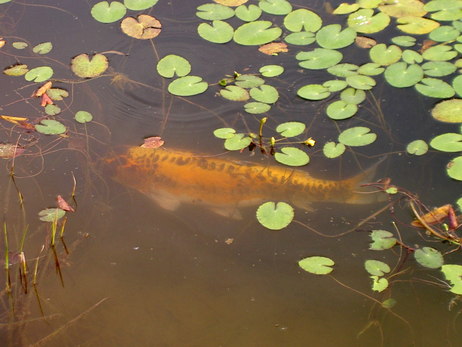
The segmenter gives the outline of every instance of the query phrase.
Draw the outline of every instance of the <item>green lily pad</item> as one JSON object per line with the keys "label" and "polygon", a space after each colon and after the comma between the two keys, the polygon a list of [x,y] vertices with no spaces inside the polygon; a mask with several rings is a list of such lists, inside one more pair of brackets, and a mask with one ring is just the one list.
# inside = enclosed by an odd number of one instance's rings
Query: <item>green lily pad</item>
{"label": "green lily pad", "polygon": [[342,100],[338,100],[333,102],[327,107],[326,112],[329,117],[330,118],[336,120],[342,120],[350,118],[355,115],[358,110],[358,108],[356,104],[349,104]]}
{"label": "green lily pad", "polygon": [[381,292],[388,288],[389,283],[387,279],[385,278],[380,278],[377,276],[371,276],[369,277],[373,280],[372,289],[374,291]]}
{"label": "green lily pad", "polygon": [[432,114],[433,118],[443,122],[452,123],[462,123],[462,99],[453,99],[451,100],[446,100],[439,103],[432,109]]}
{"label": "green lily pad", "polygon": [[18,64],[11,66],[3,70],[3,73],[10,76],[20,76],[26,74],[29,70],[27,65],[23,64]]}
{"label": "green lily pad", "polygon": [[414,253],[414,256],[417,262],[421,265],[428,268],[435,269],[440,268],[444,264],[444,260],[442,254],[437,250],[433,248],[429,247],[418,248]]}
{"label": "green lily pad", "polygon": [[397,19],[398,24],[396,27],[400,30],[408,34],[415,34],[420,35],[427,34],[439,27],[440,25],[439,23],[433,20],[425,18],[419,17],[408,16],[406,17],[402,17]]}
{"label": "green lily pad", "polygon": [[247,6],[245,5],[241,5],[235,9],[235,14],[240,20],[248,22],[252,22],[257,20],[261,15],[262,11],[257,5],[251,4]]}
{"label": "green lily pad", "polygon": [[40,221],[51,222],[55,222],[60,219],[65,215],[65,211],[59,208],[49,208],[42,210],[38,213]]}
{"label": "green lily pad", "polygon": [[171,78],[175,76],[175,75],[179,77],[183,77],[187,75],[191,72],[191,66],[188,60],[180,56],[171,54],[166,56],[159,60],[157,67],[157,72],[163,77],[167,78]]}
{"label": "green lily pad", "polygon": [[327,98],[331,94],[327,88],[321,85],[317,84],[310,84],[302,87],[297,91],[297,95],[305,99],[310,100],[321,100]]}
{"label": "green lily pad", "polygon": [[209,3],[198,6],[197,9],[196,16],[202,19],[207,20],[225,20],[230,18],[234,16],[234,10],[230,7],[219,4],[213,3]]}
{"label": "green lily pad", "polygon": [[358,126],[360,127],[353,127],[345,130],[340,134],[338,138],[339,142],[347,146],[363,146],[368,145],[372,143],[376,140],[377,136],[376,134],[371,132],[370,128]]}
{"label": "green lily pad", "polygon": [[74,119],[78,122],[82,124],[89,122],[91,122],[93,118],[92,114],[89,112],[80,110],[75,113]]}
{"label": "green lily pad", "polygon": [[240,87],[245,88],[254,88],[264,84],[265,82],[263,79],[257,76],[249,74],[243,74],[238,76],[235,80],[235,84]]}
{"label": "green lily pad", "polygon": [[354,64],[346,63],[342,63],[344,64],[338,64],[328,68],[327,71],[331,74],[338,77],[346,77],[354,75],[357,75],[357,72],[358,66]]}
{"label": "green lily pad", "polygon": [[422,79],[424,74],[422,69],[419,65],[415,64],[409,65],[403,62],[399,62],[391,65],[387,67],[385,71],[384,76],[388,83],[394,87],[401,88],[410,87],[418,83]]}
{"label": "green lily pad", "polygon": [[155,5],[158,1],[159,0],[124,0],[124,5],[130,10],[137,11],[144,10],[150,8]]}
{"label": "green lily pad", "polygon": [[313,256],[309,257],[303,259],[298,262],[298,264],[303,270],[313,274],[320,275],[326,275],[332,272],[333,270],[332,266],[336,263],[331,259],[326,257],[318,256]]}
{"label": "green lily pad", "polygon": [[284,18],[284,25],[289,31],[296,32],[306,31],[307,32],[315,32],[319,30],[322,25],[322,20],[320,16],[315,13],[309,10],[305,9],[298,9],[291,12]]}
{"label": "green lily pad", "polygon": [[369,54],[372,61],[380,65],[385,66],[390,65],[399,61],[402,54],[402,50],[398,46],[394,45],[387,46],[384,44],[378,44],[370,49]]}
{"label": "green lily pad", "polygon": [[369,247],[370,250],[384,250],[389,249],[395,246],[397,240],[391,232],[384,230],[371,230],[373,231],[369,234],[372,240],[372,242]]}
{"label": "green lily pad", "polygon": [[268,104],[272,104],[276,102],[278,100],[279,96],[277,89],[272,86],[264,84],[262,86],[256,87],[250,89],[250,96],[255,100],[259,102],[267,103]]}
{"label": "green lily pad", "polygon": [[343,154],[347,148],[341,143],[336,144],[335,142],[328,142],[324,145],[323,150],[323,154],[328,158],[332,158],[330,159],[336,158]]}
{"label": "green lily pad", "polygon": [[385,69],[379,64],[375,63],[367,63],[362,65],[358,68],[357,73],[363,75],[372,76],[379,75],[383,73]]}
{"label": "green lily pad", "polygon": [[294,211],[292,207],[288,204],[284,202],[278,202],[276,203],[271,201],[262,204],[258,208],[256,212],[256,216],[261,225],[271,230],[280,230],[288,226],[292,221],[294,217]]}
{"label": "green lily pad", "polygon": [[185,77],[180,77],[169,84],[168,90],[171,94],[179,96],[191,96],[200,94],[206,91],[208,87],[207,82],[204,82],[201,77],[197,76],[183,76]]}
{"label": "green lily pad", "polygon": [[250,98],[249,94],[247,90],[238,86],[230,85],[225,87],[225,88],[220,90],[220,95],[226,99],[234,101],[246,101]]}
{"label": "green lily pad", "polygon": [[458,95],[462,97],[462,75],[458,75],[460,76],[455,77],[452,82],[452,85],[455,91]]}
{"label": "green lily pad", "polygon": [[51,88],[47,90],[46,93],[52,100],[59,101],[64,99],[62,98],[68,97],[69,95],[68,91],[58,88]]}
{"label": "green lily pad", "polygon": [[332,93],[335,92],[340,91],[344,89],[348,86],[347,82],[343,80],[330,80],[323,83],[322,86],[328,89],[328,91]]}
{"label": "green lily pad", "polygon": [[434,41],[441,42],[451,41],[457,39],[461,32],[452,26],[440,26],[434,30],[429,34],[429,38]]}
{"label": "green lily pad", "polygon": [[27,81],[33,81],[38,83],[43,82],[48,80],[52,77],[54,72],[52,68],[48,66],[40,66],[42,67],[37,67],[30,70],[24,76]]}
{"label": "green lily pad", "polygon": [[422,55],[415,51],[407,49],[408,50],[404,50],[402,54],[402,60],[406,63],[410,64],[421,63],[424,59]]}
{"label": "green lily pad", "polygon": [[248,113],[253,114],[261,114],[269,111],[271,107],[271,106],[265,103],[257,102],[249,102],[251,103],[246,103],[244,106],[245,111]]}
{"label": "green lily pad", "polygon": [[19,50],[24,49],[28,47],[28,43],[20,41],[17,41],[12,43],[13,48],[14,48]]}
{"label": "green lily pad", "polygon": [[283,147],[280,152],[276,152],[274,156],[276,161],[285,165],[292,166],[303,166],[309,163],[310,159],[308,155],[303,151],[297,148],[293,147]]}
{"label": "green lily pad", "polygon": [[432,61],[431,62],[423,63],[422,68],[424,71],[425,75],[433,77],[440,77],[449,75],[455,72],[456,70],[457,69],[455,65],[449,62],[439,61],[436,62]]}
{"label": "green lily pad", "polygon": [[334,9],[333,14],[339,15],[342,14],[348,14],[354,12],[358,10],[360,6],[356,3],[352,4],[345,3],[341,3],[338,7]]}
{"label": "green lily pad", "polygon": [[252,141],[250,137],[246,135],[241,133],[238,133],[234,135],[234,136],[226,138],[224,145],[225,149],[232,151],[235,150],[240,150],[245,148],[249,146]]}
{"label": "green lily pad", "polygon": [[348,28],[342,29],[340,24],[332,24],[322,27],[316,34],[316,40],[319,45],[320,46],[327,49],[338,49],[346,47],[354,43],[356,36],[356,32],[353,28]]}
{"label": "green lily pad", "polygon": [[284,68],[282,66],[278,65],[265,65],[259,69],[259,72],[265,77],[275,77],[280,75],[284,72]]}
{"label": "green lily pad", "polygon": [[375,14],[373,9],[361,9],[349,15],[347,23],[349,27],[361,33],[369,34],[379,32],[386,28],[389,24],[390,18],[387,14],[383,13],[379,13]]}
{"label": "green lily pad", "polygon": [[341,100],[348,104],[359,104],[363,102],[366,98],[366,93],[362,90],[360,90],[352,88],[348,88],[343,91],[340,95]]}
{"label": "green lily pad", "polygon": [[62,134],[66,132],[66,128],[63,124],[58,121],[49,119],[45,119],[40,122],[40,124],[35,124],[35,129],[40,133],[48,135],[55,135]]}
{"label": "green lily pad", "polygon": [[403,47],[411,47],[415,45],[416,39],[415,37],[404,35],[406,36],[397,36],[392,38],[391,41],[396,45]]}
{"label": "green lily pad", "polygon": [[356,89],[363,90],[369,90],[373,88],[376,84],[376,82],[373,78],[369,76],[357,75],[354,75],[346,77],[346,82],[352,87]]}
{"label": "green lily pad", "polygon": [[437,136],[431,140],[430,145],[434,149],[445,152],[457,152],[462,151],[462,134],[456,133],[446,133]]}
{"label": "green lily pad", "polygon": [[96,20],[102,23],[112,23],[117,21],[124,17],[126,13],[127,9],[122,3],[117,1],[113,1],[110,3],[107,1],[102,1],[97,3],[92,7],[91,12],[92,17]]}
{"label": "green lily pad", "polygon": [[442,265],[441,270],[445,276],[446,280],[447,280],[451,283],[452,287],[450,290],[453,293],[458,295],[462,295],[462,267],[461,265],[451,264],[444,264],[446,265]]}
{"label": "green lily pad", "polygon": [[303,133],[306,127],[304,123],[298,122],[285,122],[280,124],[276,127],[276,131],[282,135],[283,136],[288,137],[292,137],[297,136]]}
{"label": "green lily pad", "polygon": [[311,32],[302,31],[304,32],[295,32],[288,35],[284,38],[284,41],[290,44],[303,46],[308,45],[316,41],[315,34]]}
{"label": "green lily pad", "polygon": [[462,211],[462,197],[460,198],[456,201],[456,203],[458,207],[459,211]]}
{"label": "green lily pad", "polygon": [[409,16],[422,17],[428,12],[424,8],[424,4],[418,0],[398,0],[400,1],[387,2],[383,5],[379,6],[380,11],[389,15],[390,16],[399,18]]}
{"label": "green lily pad", "polygon": [[235,30],[234,35],[234,41],[239,44],[244,45],[262,45],[273,41],[280,37],[283,31],[278,27],[271,27],[273,22],[267,21],[253,21],[255,22],[246,23],[240,26]]}
{"label": "green lily pad", "polygon": [[370,275],[377,276],[382,276],[386,273],[389,273],[391,270],[388,264],[385,263],[381,261],[375,260],[366,260],[364,264],[366,270]]}
{"label": "green lily pad", "polygon": [[419,83],[415,85],[415,87],[419,93],[429,97],[438,98],[449,98],[455,95],[455,92],[451,85],[439,79],[431,78],[423,78]]}
{"label": "green lily pad", "polygon": [[32,49],[34,53],[39,54],[46,54],[50,52],[52,50],[53,46],[51,42],[45,42],[40,44],[39,44],[34,47]]}
{"label": "green lily pad", "polygon": [[460,156],[453,159],[448,163],[447,168],[447,172],[450,177],[456,180],[462,181],[462,156]]}
{"label": "green lily pad", "polygon": [[428,146],[426,142],[422,140],[414,140],[407,145],[406,149],[409,154],[418,155],[416,156],[424,155],[428,150]]}
{"label": "green lily pad", "polygon": [[435,1],[436,0],[427,2],[424,7],[425,11],[433,12],[430,17],[439,21],[448,21],[457,20],[462,18],[462,2],[459,0],[441,0]]}
{"label": "green lily pad", "polygon": [[296,55],[296,59],[300,61],[299,64],[303,68],[316,70],[321,69],[326,69],[337,64],[342,60],[343,56],[339,51],[329,49],[317,48],[312,51],[306,52],[300,52]]}
{"label": "green lily pad", "polygon": [[49,104],[45,106],[45,113],[48,115],[53,116],[59,114],[61,112],[61,108],[58,106],[53,104]]}
{"label": "green lily pad", "polygon": [[292,10],[292,6],[289,1],[283,0],[260,0],[258,5],[264,12],[275,15],[285,15],[291,12]]}
{"label": "green lily pad", "polygon": [[86,78],[92,78],[100,75],[106,71],[109,65],[107,57],[102,54],[96,54],[90,59],[89,54],[80,54],[72,59],[71,64],[71,69],[77,77]]}
{"label": "green lily pad", "polygon": [[218,138],[223,139],[227,139],[233,137],[236,133],[235,129],[231,128],[221,128],[214,130],[213,134]]}
{"label": "green lily pad", "polygon": [[447,61],[452,59],[457,56],[457,52],[453,50],[451,46],[445,45],[436,45],[438,46],[433,46],[424,51],[422,55],[424,59],[432,61]]}
{"label": "green lily pad", "polygon": [[214,20],[211,25],[207,23],[203,23],[199,24],[197,31],[198,31],[199,36],[208,41],[213,43],[217,43],[221,44],[229,42],[233,39],[234,31],[231,25],[223,21],[218,20]]}

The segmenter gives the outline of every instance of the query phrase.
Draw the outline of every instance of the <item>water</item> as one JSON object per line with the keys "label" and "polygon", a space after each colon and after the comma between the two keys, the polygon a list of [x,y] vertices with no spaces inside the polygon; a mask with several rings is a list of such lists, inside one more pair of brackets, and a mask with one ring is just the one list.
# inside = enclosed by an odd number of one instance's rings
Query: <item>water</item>
{"label": "water", "polygon": [[[399,258],[398,251],[370,252],[368,230],[376,228],[394,231],[388,211],[344,237],[324,238],[296,223],[281,231],[266,230],[254,219],[255,207],[244,208],[242,220],[225,219],[199,207],[183,206],[175,213],[162,210],[143,195],[115,183],[103,174],[101,158],[115,155],[124,146],[139,145],[146,136],[161,135],[169,146],[210,154],[223,153],[222,141],[213,137],[212,130],[226,125],[257,132],[259,118],[244,113],[240,103],[225,102],[214,94],[219,89],[211,85],[208,92],[192,98],[175,98],[165,92],[166,84],[155,72],[157,58],[174,53],[189,58],[194,73],[212,83],[235,71],[256,73],[261,65],[281,63],[287,71],[274,81],[281,95],[264,130],[270,135],[277,124],[290,119],[307,123],[307,136],[313,136],[320,144],[337,138],[338,130],[324,114],[324,103],[311,103],[294,97],[295,91],[304,84],[323,81],[323,74],[298,70],[293,58],[298,48],[277,57],[263,56],[253,47],[208,44],[196,35],[195,8],[203,1],[160,1],[152,12],[163,24],[162,34],[151,43],[128,38],[118,30],[118,24],[99,24],[90,17],[91,2],[38,2],[33,6],[15,2],[1,5],[1,33],[8,41],[26,39],[33,44],[52,40],[54,47],[49,58],[28,58],[30,54],[3,47],[0,59],[4,67],[19,61],[34,66],[52,64],[59,78],[76,80],[67,67],[72,57],[83,52],[117,51],[126,55],[110,54],[110,73],[124,73],[130,81],[124,84],[110,82],[114,75],[76,84],[54,82],[72,93],[72,100],[66,100],[67,109],[60,116],[69,128],[69,138],[47,137],[17,129],[10,131],[10,125],[2,122],[2,141],[27,145],[26,155],[15,158],[15,184],[24,197],[24,207],[20,206],[16,188],[8,173],[12,161],[2,162],[0,192],[11,252],[19,249],[22,232],[28,226],[25,248],[31,281],[36,257],[40,256],[38,290],[44,318],[32,290],[24,296],[17,280],[17,266],[12,273],[14,309],[3,291],[0,338],[7,346],[127,346],[373,346],[428,346],[457,345],[461,342],[458,308],[448,309],[452,296],[435,284],[442,278],[439,272],[423,269],[411,259],[405,264],[407,270],[384,296],[373,292],[362,262],[366,259],[379,259],[395,267]],[[391,131],[387,136],[371,95],[358,115],[340,126],[366,125],[381,135],[375,144],[358,150],[359,166],[350,152],[341,160],[325,160],[319,146],[311,149],[309,169],[313,176],[335,179],[346,178],[375,163],[382,153],[401,151],[411,139],[428,138],[454,128],[431,121],[427,114],[433,103],[410,90],[399,90],[401,99],[409,102],[396,103],[397,92],[384,84],[373,91]],[[437,206],[457,199],[461,184],[448,180],[443,169],[450,157],[436,152],[417,158],[402,153],[389,155],[377,175],[418,194],[425,203]],[[355,206],[316,204],[314,214],[297,210],[295,219],[331,236],[348,230],[385,205]],[[45,207],[53,207],[58,193],[70,201],[75,176],[78,211],[68,215],[64,240],[71,254],[66,254],[61,243],[57,246],[64,286],[56,273],[51,251],[39,251],[49,240],[49,232],[36,214]],[[19,78],[0,75],[2,114],[35,118],[42,114],[37,100],[27,99],[36,87]],[[315,254],[334,258],[337,264],[332,278],[307,274],[297,266],[298,260]],[[415,229],[408,228],[409,212],[404,203],[395,206],[395,218],[407,245],[423,244]],[[83,127],[72,121],[73,114],[81,108],[93,113],[95,120]],[[372,298],[382,301],[390,295],[398,301],[394,315],[378,307]],[[243,153],[235,157],[264,164],[269,159]],[[309,5],[322,14],[322,2],[312,1]],[[446,262],[458,262],[458,251],[447,258]],[[451,247],[430,243],[442,251]],[[325,14],[327,22],[340,20]],[[365,60],[363,51],[356,58]]]}

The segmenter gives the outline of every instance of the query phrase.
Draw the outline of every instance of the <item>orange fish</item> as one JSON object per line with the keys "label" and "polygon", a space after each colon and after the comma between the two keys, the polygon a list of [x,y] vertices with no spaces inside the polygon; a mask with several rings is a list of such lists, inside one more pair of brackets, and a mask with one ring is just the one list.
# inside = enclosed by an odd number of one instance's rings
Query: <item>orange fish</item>
{"label": "orange fish", "polygon": [[384,200],[386,193],[373,193],[367,188],[360,187],[361,184],[372,180],[379,163],[354,177],[338,181],[315,178],[305,171],[284,166],[265,166],[254,163],[243,162],[223,157],[214,157],[202,155],[187,151],[159,148],[130,147],[123,155],[105,161],[114,180],[122,184],[135,189],[149,197],[166,210],[175,211],[182,203],[202,205],[220,215],[233,218],[240,218],[239,208],[254,205],[271,200],[285,200],[304,210],[312,210],[311,202],[331,202],[351,204],[367,204]]}

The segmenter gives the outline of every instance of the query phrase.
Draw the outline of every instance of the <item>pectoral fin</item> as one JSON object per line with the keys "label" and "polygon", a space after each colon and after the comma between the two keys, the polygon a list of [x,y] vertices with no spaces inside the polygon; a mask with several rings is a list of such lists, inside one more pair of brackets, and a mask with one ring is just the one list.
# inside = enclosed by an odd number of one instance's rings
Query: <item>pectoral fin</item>
{"label": "pectoral fin", "polygon": [[162,208],[169,211],[174,211],[181,205],[181,201],[176,197],[173,195],[166,192],[158,191],[155,192],[151,193],[150,192],[149,197],[153,200]]}
{"label": "pectoral fin", "polygon": [[313,208],[312,203],[312,202],[307,200],[306,196],[300,195],[295,195],[291,202],[297,207],[304,210],[308,212],[315,212],[315,208]]}

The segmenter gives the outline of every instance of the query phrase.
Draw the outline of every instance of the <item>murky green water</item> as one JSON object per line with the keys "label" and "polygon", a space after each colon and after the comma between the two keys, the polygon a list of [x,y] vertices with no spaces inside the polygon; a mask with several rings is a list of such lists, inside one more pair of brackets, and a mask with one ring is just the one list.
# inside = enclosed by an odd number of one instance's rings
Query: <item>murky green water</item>
{"label": "murky green water", "polygon": [[[15,182],[9,176],[12,160],[3,160],[0,178],[2,209],[11,253],[17,252],[27,225],[24,250],[29,268],[28,294],[20,287],[17,264],[11,266],[12,295],[1,291],[0,340],[2,346],[249,346],[457,346],[461,343],[459,306],[449,307],[453,296],[440,286],[443,274],[417,265],[410,254],[402,273],[385,294],[374,293],[363,264],[365,259],[379,259],[395,267],[399,260],[399,250],[373,253],[369,249],[369,229],[395,230],[390,221],[395,220],[407,245],[423,242],[421,236],[410,225],[410,212],[405,202],[396,204],[393,213],[385,212],[344,237],[322,237],[295,222],[283,231],[268,231],[255,220],[255,207],[244,208],[242,220],[226,219],[199,207],[183,206],[176,212],[164,211],[144,196],[104,177],[101,159],[119,153],[123,146],[138,146],[147,136],[162,136],[168,146],[213,154],[224,153],[223,141],[212,136],[214,128],[229,126],[258,132],[259,118],[245,113],[240,103],[227,102],[214,94],[220,89],[212,85],[206,93],[190,98],[176,98],[167,93],[165,81],[155,73],[157,58],[174,53],[188,58],[196,74],[213,83],[234,71],[254,73],[263,65],[278,63],[287,68],[284,76],[274,80],[282,97],[271,111],[268,130],[285,121],[302,121],[320,145],[337,137],[338,129],[324,114],[324,103],[310,103],[294,96],[301,84],[322,82],[322,74],[300,71],[293,58],[300,49],[293,46],[287,55],[265,56],[252,47],[208,44],[196,35],[196,7],[205,1],[159,1],[151,13],[163,23],[163,32],[151,42],[132,39],[120,32],[117,24],[101,24],[90,18],[91,1],[14,2],[0,5],[0,34],[8,41],[28,40],[32,45],[51,40],[55,49],[45,59],[5,47],[0,50],[1,67],[21,62],[32,65],[54,64],[56,77],[78,81],[66,67],[76,54],[111,51],[109,75],[80,83],[54,82],[71,93],[61,117],[69,123],[69,137],[45,136],[1,122],[1,142],[26,144],[28,150],[14,161]],[[407,89],[395,91],[381,81],[382,86],[373,90],[359,114],[344,124],[368,126],[380,135],[374,145],[346,154],[342,159],[330,160],[322,156],[321,145],[310,150],[311,162],[307,168],[313,176],[334,179],[350,176],[373,164],[384,153],[390,153],[376,176],[391,177],[393,183],[417,194],[430,207],[454,201],[460,194],[460,183],[448,179],[443,169],[451,156],[432,152],[423,157],[410,157],[403,148],[411,139],[431,137],[454,128],[428,119],[433,102]],[[317,204],[314,212],[296,211],[296,220],[330,236],[350,229],[386,204],[360,206]],[[41,209],[54,206],[57,194],[70,200],[75,176],[77,212],[68,214],[65,237],[69,255],[58,241],[57,250],[64,286],[55,270],[52,252],[48,248],[50,230],[36,216]],[[37,118],[43,114],[36,99],[28,98],[37,86],[19,77],[1,76],[0,114]],[[310,275],[299,268],[297,261],[311,255],[324,255],[337,261],[333,277]],[[72,122],[73,114],[81,108],[93,113],[94,121],[83,126]],[[320,0],[301,4],[317,10],[329,23],[343,20],[325,13]],[[31,287],[36,257],[40,257],[37,287],[43,314]],[[391,296],[399,302],[391,313],[376,304]],[[236,154],[240,160],[268,163],[261,155]],[[116,72],[127,76],[125,84],[111,80]],[[445,252],[454,248],[440,243],[429,244]],[[446,259],[453,263],[459,262],[460,250]],[[353,56],[362,64],[366,56],[361,52]],[[19,204],[18,189],[24,198],[24,205]],[[5,242],[2,238],[0,254],[4,254]],[[2,271],[0,287],[7,281]]]}

